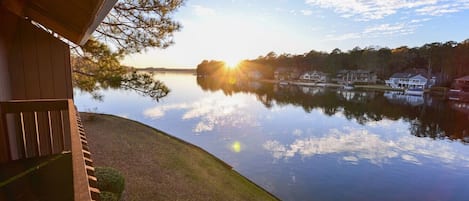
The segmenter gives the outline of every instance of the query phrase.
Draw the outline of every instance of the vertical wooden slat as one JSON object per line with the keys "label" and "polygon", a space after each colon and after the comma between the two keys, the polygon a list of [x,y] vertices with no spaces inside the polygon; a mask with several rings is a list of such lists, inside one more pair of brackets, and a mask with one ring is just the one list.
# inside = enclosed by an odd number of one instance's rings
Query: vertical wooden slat
{"label": "vertical wooden slat", "polygon": [[26,149],[26,156],[27,158],[40,156],[39,155],[38,150],[39,149],[38,144],[36,132],[35,117],[33,112],[27,112],[23,113],[23,134],[25,139]]}
{"label": "vertical wooden slat", "polygon": [[[24,140],[22,130],[21,117],[19,113],[15,113],[13,114],[7,114],[7,119],[8,131],[10,138],[16,138],[14,140],[10,139],[10,144],[11,148],[10,149],[12,153],[12,160],[16,160],[20,159],[25,158],[25,151]],[[12,145],[14,144],[15,146]]]}
{"label": "vertical wooden slat", "polygon": [[60,41],[51,40],[51,54],[53,59],[51,61],[54,80],[54,87],[53,89],[55,94],[55,98],[66,98],[67,96],[67,87],[66,82],[67,84],[66,77],[67,77],[65,68],[64,63],[65,63],[63,54],[63,43],[62,45]]}
{"label": "vertical wooden slat", "polygon": [[52,146],[53,148],[52,153],[56,154],[62,152],[64,148],[64,144],[63,143],[64,141],[63,136],[63,132],[62,119],[60,111],[50,111],[50,120],[51,130]]}
{"label": "vertical wooden slat", "polygon": [[21,32],[20,32],[16,34],[15,33],[14,41],[12,44],[12,48],[10,52],[10,57],[8,60],[10,78],[16,78],[14,79],[10,79],[10,82],[12,99],[25,99],[26,95],[24,81],[24,79],[17,79],[20,78],[24,78],[23,59],[24,58],[22,53]]}
{"label": "vertical wooden slat", "polygon": [[38,75],[40,86],[40,97],[44,99],[45,98],[55,98],[54,90],[54,79],[52,71],[51,60],[55,59],[51,54],[51,49],[50,45],[51,35],[41,30],[37,30],[36,33],[36,49],[38,61],[37,65],[39,70]]}
{"label": "vertical wooden slat", "polygon": [[62,44],[64,59],[64,65],[66,82],[64,83],[66,87],[67,92],[65,97],[62,98],[73,99],[73,94],[72,77],[71,68],[70,55],[69,46],[63,43]]}
{"label": "vertical wooden slat", "polygon": [[51,130],[49,126],[49,117],[48,112],[38,112],[36,113],[37,119],[37,125],[39,137],[39,141],[40,155],[42,156],[46,156],[52,154],[51,138],[50,131]]}
{"label": "vertical wooden slat", "polygon": [[22,34],[22,50],[23,54],[24,78],[26,95],[25,99],[36,99],[40,98],[40,90],[41,86],[40,85],[38,76],[39,72],[37,64],[38,64],[37,58],[35,30],[30,23],[24,22],[21,24]]}
{"label": "vertical wooden slat", "polygon": [[8,135],[8,131],[6,125],[7,125],[6,120],[6,115],[2,113],[1,108],[0,109],[0,153],[0,163],[9,161],[10,159],[10,149]]}

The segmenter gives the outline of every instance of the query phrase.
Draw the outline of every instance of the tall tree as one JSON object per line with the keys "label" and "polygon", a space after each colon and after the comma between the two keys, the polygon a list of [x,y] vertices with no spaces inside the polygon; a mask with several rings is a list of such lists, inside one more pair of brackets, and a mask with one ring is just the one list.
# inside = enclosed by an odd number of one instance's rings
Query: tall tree
{"label": "tall tree", "polygon": [[92,38],[85,45],[73,47],[72,63],[74,82],[75,87],[81,88],[86,91],[92,92],[99,88],[114,87],[123,87],[126,89],[131,89],[150,96],[157,100],[167,95],[169,89],[162,83],[151,78],[151,75],[147,75],[139,73],[129,73],[129,69],[120,64],[121,59],[126,55],[143,51],[149,48],[165,48],[173,44],[173,33],[181,29],[181,25],[172,19],[172,14],[183,4],[183,0],[119,0],[94,33]]}

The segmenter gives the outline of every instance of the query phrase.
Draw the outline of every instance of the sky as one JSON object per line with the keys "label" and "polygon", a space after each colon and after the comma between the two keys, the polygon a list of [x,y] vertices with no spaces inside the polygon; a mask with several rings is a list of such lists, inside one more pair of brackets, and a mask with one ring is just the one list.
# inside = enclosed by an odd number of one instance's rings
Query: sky
{"label": "sky", "polygon": [[394,48],[402,46],[415,47],[421,46],[427,43],[453,41],[460,42],[469,38],[469,0],[186,0],[183,6],[173,15],[173,19],[181,23],[183,27],[180,31],[174,34],[175,44],[165,49],[149,49],[143,53],[127,56],[122,64],[138,67],[194,68],[203,60],[222,60],[232,65],[243,59],[253,59],[272,51],[277,53],[302,54],[312,50],[329,52],[337,47],[346,52],[356,47],[385,47]]}

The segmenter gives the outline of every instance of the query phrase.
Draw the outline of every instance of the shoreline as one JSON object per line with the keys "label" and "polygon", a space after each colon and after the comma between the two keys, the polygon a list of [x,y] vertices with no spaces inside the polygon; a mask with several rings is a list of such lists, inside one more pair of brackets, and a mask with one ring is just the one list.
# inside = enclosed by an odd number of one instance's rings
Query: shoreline
{"label": "shoreline", "polygon": [[134,120],[127,119],[113,115],[80,112],[84,125],[95,166],[110,166],[122,172],[126,179],[126,189],[123,195],[124,200],[259,200],[279,200],[276,196],[266,190],[234,170],[230,165],[201,148],[150,126]]}
{"label": "shoreline", "polygon": [[[339,88],[344,86],[343,84],[329,83],[321,83],[309,82],[294,80],[289,80],[283,81],[267,79],[261,79],[257,81],[266,83],[279,84],[281,84],[281,82],[285,82],[286,84],[285,85],[307,86],[320,87],[324,87]],[[382,90],[397,91],[404,91],[404,89],[394,88],[389,87],[385,85],[377,84],[371,84],[367,85],[354,85],[355,88],[368,89]]]}

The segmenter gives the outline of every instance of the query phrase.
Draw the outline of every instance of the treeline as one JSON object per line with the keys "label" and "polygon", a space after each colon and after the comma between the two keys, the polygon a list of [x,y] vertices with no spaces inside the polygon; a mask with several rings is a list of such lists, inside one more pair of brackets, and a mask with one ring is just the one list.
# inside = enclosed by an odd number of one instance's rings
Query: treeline
{"label": "treeline", "polygon": [[199,64],[198,65],[196,71],[197,75],[206,75],[204,76],[212,75],[219,72],[224,71],[226,67],[226,63],[222,61],[210,60],[212,61],[204,60]]}
{"label": "treeline", "polygon": [[[448,84],[455,78],[469,74],[469,39],[459,43],[452,41],[442,43],[438,42],[426,44],[420,47],[415,47],[411,48],[404,46],[393,49],[372,47],[363,48],[357,47],[345,52],[337,48],[333,50],[329,53],[312,50],[306,53],[296,55],[283,53],[279,55],[274,52],[270,52],[264,56],[260,56],[255,59],[243,61],[240,66],[240,70],[256,70],[262,73],[265,78],[273,78],[274,71],[279,68],[289,68],[301,71],[316,70],[332,74],[333,75],[343,69],[361,69],[375,71],[380,79],[386,79],[396,72],[404,72],[411,69],[422,68],[434,75],[442,82]],[[225,64],[220,61],[210,61],[204,60],[197,68],[197,72],[206,75],[212,74],[221,70]]]}

